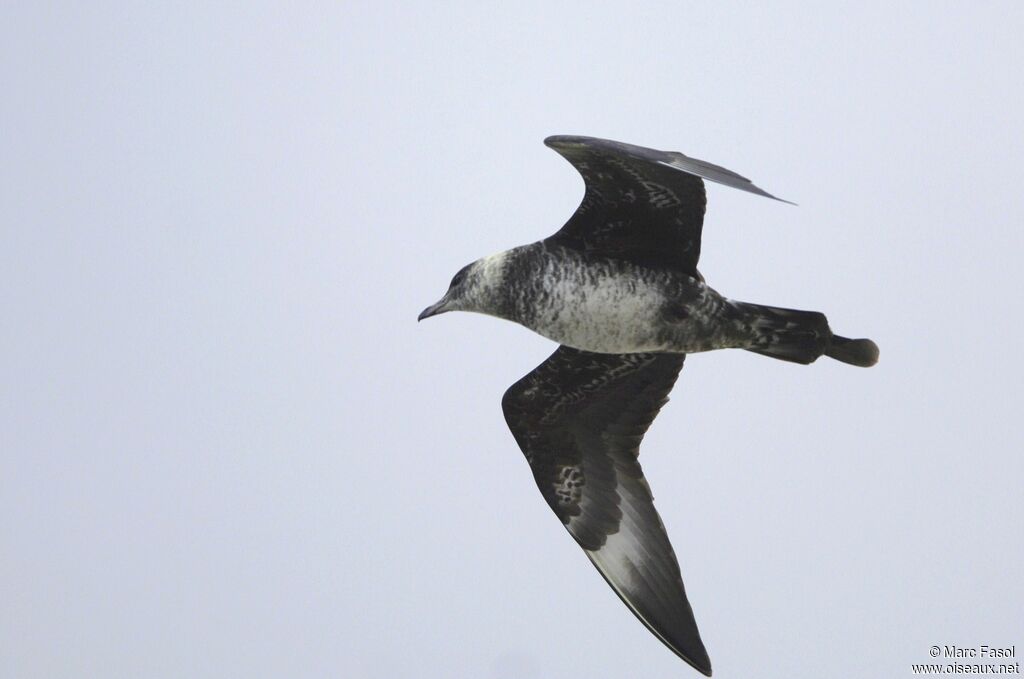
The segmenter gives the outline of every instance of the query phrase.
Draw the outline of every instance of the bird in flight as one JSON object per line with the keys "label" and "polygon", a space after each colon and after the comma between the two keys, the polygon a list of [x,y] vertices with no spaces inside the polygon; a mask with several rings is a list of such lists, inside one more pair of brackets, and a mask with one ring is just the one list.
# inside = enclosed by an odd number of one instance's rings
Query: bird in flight
{"label": "bird in flight", "polygon": [[478,312],[514,321],[562,345],[545,361],[507,390],[501,402],[507,424],[528,462],[542,496],[610,586],[647,629],[688,664],[709,677],[712,668],[683,585],[680,569],[638,460],[640,441],[667,399],[688,353],[735,347],[790,362],[810,364],[822,355],[863,368],[877,363],[878,347],[869,339],[848,339],[832,333],[824,314],[729,300],[707,285],[697,269],[706,199],[703,179],[781,201],[731,170],[683,155],[592,137],[552,136],[544,142],[573,164],[585,181],[585,194],[579,207],[560,231],[543,240],[479,259],[458,271],[443,298],[420,313],[419,320],[452,310]]}

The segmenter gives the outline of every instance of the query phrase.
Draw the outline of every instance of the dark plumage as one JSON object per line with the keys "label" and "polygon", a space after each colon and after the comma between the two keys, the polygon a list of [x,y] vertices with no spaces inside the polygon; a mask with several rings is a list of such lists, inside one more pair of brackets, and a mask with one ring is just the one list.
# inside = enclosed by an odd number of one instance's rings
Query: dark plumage
{"label": "dark plumage", "polygon": [[551,357],[506,391],[502,404],[507,423],[527,459],[543,497],[619,597],[661,642],[698,670],[710,676],[711,667],[686,596],[679,567],[638,461],[639,443],[673,387],[687,353],[734,347],[797,363],[811,363],[823,354],[852,365],[869,366],[877,362],[878,350],[871,340],[852,340],[832,334],[824,314],[731,301],[707,286],[697,269],[705,203],[703,178],[774,199],[739,174],[687,156],[594,138],[558,136],[544,142],[569,160],[583,176],[586,188],[581,205],[562,229],[548,239],[477,260],[457,273],[443,299],[420,313],[420,319],[451,310],[476,311],[518,322],[562,344]]}

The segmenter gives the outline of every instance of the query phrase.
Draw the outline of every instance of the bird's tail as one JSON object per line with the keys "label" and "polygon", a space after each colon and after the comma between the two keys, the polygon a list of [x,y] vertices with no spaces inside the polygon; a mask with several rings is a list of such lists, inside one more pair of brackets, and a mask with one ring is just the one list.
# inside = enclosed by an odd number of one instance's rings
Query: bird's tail
{"label": "bird's tail", "polygon": [[877,345],[869,339],[850,339],[833,334],[824,315],[820,313],[743,303],[738,303],[754,333],[754,344],[746,348],[750,351],[782,360],[809,365],[822,355],[856,366],[869,367],[877,363],[879,352]]}
{"label": "bird's tail", "polygon": [[830,345],[825,353],[830,357],[845,363],[861,367],[870,367],[876,364],[879,358],[879,348],[872,340],[864,338],[854,339],[833,335],[830,341]]}

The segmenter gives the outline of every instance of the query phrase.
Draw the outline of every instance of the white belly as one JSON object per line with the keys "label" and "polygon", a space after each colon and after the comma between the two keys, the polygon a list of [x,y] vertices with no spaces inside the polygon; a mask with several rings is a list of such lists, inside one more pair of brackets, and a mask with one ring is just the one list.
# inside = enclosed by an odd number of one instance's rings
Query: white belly
{"label": "white belly", "polygon": [[663,351],[669,348],[656,330],[665,322],[661,314],[663,299],[661,293],[653,287],[633,278],[623,277],[600,278],[597,283],[579,284],[573,280],[556,283],[549,287],[547,299],[531,328],[545,337],[574,348],[601,353],[627,353],[651,351]]}

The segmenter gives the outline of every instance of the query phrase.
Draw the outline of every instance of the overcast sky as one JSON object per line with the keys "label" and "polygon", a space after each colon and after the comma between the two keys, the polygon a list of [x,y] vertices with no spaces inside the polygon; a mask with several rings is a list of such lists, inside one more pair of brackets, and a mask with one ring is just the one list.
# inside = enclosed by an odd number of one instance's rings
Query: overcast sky
{"label": "overcast sky", "polygon": [[443,293],[454,271],[480,256],[549,236],[568,218],[582,196],[581,178],[541,140],[554,133],[601,136],[685,153],[732,168],[799,208],[710,185],[701,270],[713,287],[736,299],[826,312],[837,333],[876,339],[882,361],[869,371],[825,360],[807,368],[733,350],[691,356],[640,457],[674,546],[716,677],[908,677],[932,645],[1024,645],[1022,363],[1024,5],[1013,3],[732,4],[703,2],[613,6],[506,3],[505,9],[426,3],[225,4],[22,3],[0,8],[0,674],[6,677],[495,677],[697,677],[627,612],[546,506],[500,412],[501,393],[550,354],[554,344],[518,326],[479,315],[453,313],[417,325],[416,314]]}

